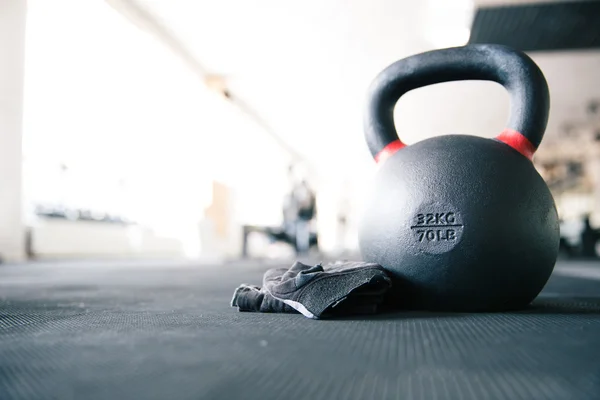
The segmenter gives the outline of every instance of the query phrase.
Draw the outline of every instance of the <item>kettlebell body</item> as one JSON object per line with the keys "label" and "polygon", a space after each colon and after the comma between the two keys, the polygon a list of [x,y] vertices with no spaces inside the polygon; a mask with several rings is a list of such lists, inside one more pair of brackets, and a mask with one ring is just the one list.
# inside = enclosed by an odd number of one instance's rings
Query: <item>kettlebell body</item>
{"label": "kettlebell body", "polygon": [[[393,297],[398,306],[421,309],[457,311],[499,311],[525,307],[539,294],[553,271],[558,252],[559,224],[555,203],[547,186],[530,159],[542,138],[546,124],[549,102],[546,82],[536,65],[525,55],[502,46],[485,46],[477,45],[425,53],[394,64],[382,73],[372,85],[365,130],[371,152],[380,165],[366,199],[365,210],[359,229],[359,244],[363,259],[381,264],[394,278]],[[406,146],[399,140],[393,124],[393,108],[399,97],[408,90],[440,81],[471,79],[497,80],[510,91],[512,109],[508,129],[494,139],[462,135],[439,136]]]}

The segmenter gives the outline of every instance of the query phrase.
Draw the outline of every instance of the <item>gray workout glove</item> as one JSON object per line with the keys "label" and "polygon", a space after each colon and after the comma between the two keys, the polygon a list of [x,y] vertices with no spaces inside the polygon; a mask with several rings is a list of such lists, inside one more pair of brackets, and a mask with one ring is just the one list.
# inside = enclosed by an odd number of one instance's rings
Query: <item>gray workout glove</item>
{"label": "gray workout glove", "polygon": [[362,262],[338,261],[324,266],[320,264],[312,266],[297,262],[289,269],[283,268],[271,269],[264,274],[262,287],[244,284],[235,290],[231,306],[238,307],[239,311],[268,312],[299,312],[309,318],[317,319],[344,315],[376,313],[392,283],[384,269],[378,264]]}

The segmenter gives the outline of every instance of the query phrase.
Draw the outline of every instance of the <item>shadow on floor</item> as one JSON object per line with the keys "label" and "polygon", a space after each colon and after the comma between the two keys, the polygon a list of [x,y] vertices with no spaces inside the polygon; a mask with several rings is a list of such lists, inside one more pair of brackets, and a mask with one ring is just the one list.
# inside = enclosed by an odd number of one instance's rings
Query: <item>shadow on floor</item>
{"label": "shadow on floor", "polygon": [[484,315],[508,315],[512,316],[521,315],[600,315],[600,297],[543,297],[537,299],[525,309],[506,312],[440,312],[408,310],[395,310],[383,311],[377,314],[371,315],[350,315],[331,318],[337,320],[389,320],[404,319],[408,318],[412,319],[419,318],[426,319],[447,318]]}

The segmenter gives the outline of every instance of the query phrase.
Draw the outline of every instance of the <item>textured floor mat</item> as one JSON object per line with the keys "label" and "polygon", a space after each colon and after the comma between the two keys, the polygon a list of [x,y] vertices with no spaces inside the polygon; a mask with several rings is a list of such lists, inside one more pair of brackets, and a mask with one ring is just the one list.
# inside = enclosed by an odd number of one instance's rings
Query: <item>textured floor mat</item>
{"label": "textured floor mat", "polygon": [[496,314],[441,314],[414,312],[377,315],[371,318],[349,318],[333,321],[313,321],[299,315],[239,313],[228,305],[233,290],[239,282],[260,283],[261,269],[231,266],[195,267],[88,267],[84,265],[63,267],[59,265],[0,268],[0,399],[255,399],[598,399],[600,395],[600,282],[554,276],[541,297],[528,309],[520,312]]}

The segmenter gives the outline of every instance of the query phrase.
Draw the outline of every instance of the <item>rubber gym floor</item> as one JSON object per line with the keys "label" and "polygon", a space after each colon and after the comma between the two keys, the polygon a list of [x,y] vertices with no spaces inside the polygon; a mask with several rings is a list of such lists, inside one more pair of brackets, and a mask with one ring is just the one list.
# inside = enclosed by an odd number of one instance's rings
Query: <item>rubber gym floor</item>
{"label": "rubber gym floor", "polygon": [[212,265],[165,262],[103,262],[38,263],[22,265],[0,265],[0,400],[13,399],[349,399],[600,399],[600,262],[560,262],[542,294],[528,309],[518,312],[494,314],[471,314],[407,312],[331,320],[310,320],[300,315],[241,313],[228,305],[234,288],[241,283],[260,284],[263,271],[280,263],[249,261]]}

